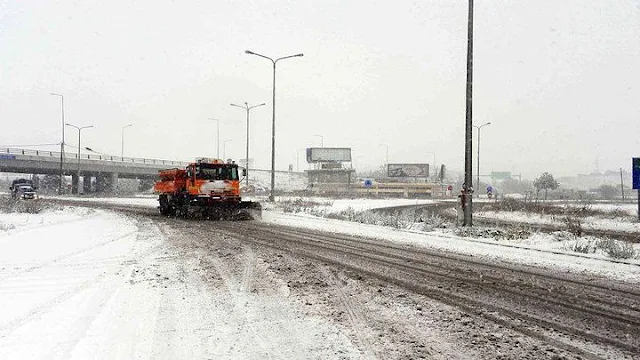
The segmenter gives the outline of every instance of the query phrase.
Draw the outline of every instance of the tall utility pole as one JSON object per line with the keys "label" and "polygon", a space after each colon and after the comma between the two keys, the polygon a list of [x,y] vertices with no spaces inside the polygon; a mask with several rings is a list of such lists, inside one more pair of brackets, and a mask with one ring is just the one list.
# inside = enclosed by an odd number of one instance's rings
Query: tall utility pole
{"label": "tall utility pole", "polygon": [[79,127],[72,124],[66,123],[65,125],[72,127],[78,130],[78,144],[77,165],[77,178],[76,182],[75,193],[78,194],[79,192],[80,170],[80,152],[81,134],[81,130],[83,129],[90,128],[94,127],[92,125],[90,126]]}
{"label": "tall utility pole", "polygon": [[121,147],[121,160],[124,161],[124,130],[127,128],[132,126],[132,124],[129,124],[122,127]]}
{"label": "tall utility pole", "polygon": [[249,184],[249,118],[250,110],[256,107],[263,106],[267,104],[263,103],[257,105],[249,106],[247,102],[244,102],[244,106],[236,105],[238,104],[231,103],[230,106],[238,107],[246,110],[246,180],[246,186],[250,185]]}
{"label": "tall utility pole", "polygon": [[477,171],[476,178],[477,176],[476,188],[475,188],[478,193],[478,197],[479,197],[480,191],[480,182],[479,178],[480,174],[480,131],[482,127],[492,124],[489,122],[486,123],[479,126],[472,126],[474,127],[478,130],[478,134],[477,155]]}
{"label": "tall utility pole", "polygon": [[466,102],[465,137],[465,180],[462,197],[462,204],[464,212],[464,226],[472,226],[472,197],[473,189],[472,182],[473,178],[472,173],[472,133],[473,129],[472,124],[472,91],[473,69],[473,0],[469,0],[468,7],[468,33],[467,56]]}
{"label": "tall utility pole", "polygon": [[59,190],[59,194],[62,194],[63,188],[63,180],[64,176],[63,163],[64,154],[65,136],[65,131],[64,108],[64,95],[55,93],[49,93],[54,96],[59,96],[61,99],[62,126],[62,138],[60,156],[60,173]]}
{"label": "tall utility pole", "polygon": [[258,56],[267,59],[271,61],[273,66],[273,80],[272,115],[272,138],[271,171],[271,189],[269,199],[270,202],[275,200],[274,192],[275,186],[275,103],[276,81],[276,63],[281,60],[296,57],[301,57],[304,55],[301,53],[282,57],[275,59],[247,50],[245,52],[246,54]]}
{"label": "tall utility pole", "polygon": [[217,159],[220,159],[220,137],[219,124],[220,120],[215,118],[208,118],[208,120],[215,121],[217,125],[216,126],[217,139],[216,142],[217,145],[216,156]]}

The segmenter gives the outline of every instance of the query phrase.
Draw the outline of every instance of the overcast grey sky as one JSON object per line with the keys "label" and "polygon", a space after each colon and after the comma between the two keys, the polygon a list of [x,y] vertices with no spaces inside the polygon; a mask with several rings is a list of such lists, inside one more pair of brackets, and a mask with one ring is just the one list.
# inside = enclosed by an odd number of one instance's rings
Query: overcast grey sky
{"label": "overcast grey sky", "polygon": [[[272,70],[270,61],[243,53],[247,49],[275,58],[301,52],[305,55],[277,63],[276,112],[277,168],[296,167],[297,151],[320,144],[322,134],[325,147],[351,147],[359,167],[376,168],[385,161],[385,143],[389,147],[389,162],[434,162],[431,153],[450,168],[461,170],[464,164],[466,25],[467,2],[462,0],[388,1],[107,1],[0,1],[0,145],[31,145],[61,142],[60,99],[48,93],[64,93],[66,122],[96,127],[83,131],[82,145],[119,156],[122,126],[131,123],[125,134],[125,156],[187,160],[215,154],[215,124],[206,118],[221,118],[221,140],[234,139],[227,143],[226,157],[244,158],[245,144],[245,111],[229,106],[230,102],[268,103],[251,112],[251,156],[259,168],[270,168],[271,92]],[[476,1],[474,78],[474,124],[493,123],[481,131],[481,172],[510,171],[532,178],[545,170],[562,176],[602,169],[630,168],[630,157],[640,155],[640,0],[496,0]],[[67,143],[77,145],[77,131],[67,128]],[[299,151],[300,165],[305,168],[303,151]],[[477,140],[474,135],[474,169]]]}

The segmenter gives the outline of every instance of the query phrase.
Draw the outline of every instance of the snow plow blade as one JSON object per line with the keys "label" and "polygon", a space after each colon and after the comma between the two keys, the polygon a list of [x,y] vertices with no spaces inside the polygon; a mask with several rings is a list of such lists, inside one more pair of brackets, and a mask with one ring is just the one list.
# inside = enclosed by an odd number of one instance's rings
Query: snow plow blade
{"label": "snow plow blade", "polygon": [[238,208],[238,212],[235,219],[231,220],[258,220],[262,219],[262,208],[260,203],[248,201],[244,201],[239,204]]}

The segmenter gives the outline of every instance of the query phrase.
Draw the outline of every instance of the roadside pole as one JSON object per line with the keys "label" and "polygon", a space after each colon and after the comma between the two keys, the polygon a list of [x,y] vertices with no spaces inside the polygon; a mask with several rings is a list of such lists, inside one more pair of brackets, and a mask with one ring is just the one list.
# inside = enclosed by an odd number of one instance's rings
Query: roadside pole
{"label": "roadside pole", "polygon": [[632,189],[633,189],[637,190],[638,202],[638,219],[640,222],[640,157],[636,157],[638,158],[632,158],[632,176],[633,180],[632,185]]}

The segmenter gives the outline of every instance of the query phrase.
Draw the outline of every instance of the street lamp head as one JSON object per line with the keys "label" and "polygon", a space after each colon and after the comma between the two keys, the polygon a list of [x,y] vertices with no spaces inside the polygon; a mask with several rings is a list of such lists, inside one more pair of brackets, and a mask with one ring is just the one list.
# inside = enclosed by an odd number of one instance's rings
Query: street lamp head
{"label": "street lamp head", "polygon": [[263,106],[267,104],[265,103],[261,103],[261,104],[256,105],[258,106]]}
{"label": "street lamp head", "polygon": [[303,57],[303,53],[299,53],[299,54],[294,55],[294,57]]}
{"label": "street lamp head", "polygon": [[255,53],[249,50],[245,50],[246,55],[247,54],[250,54],[255,55]]}

